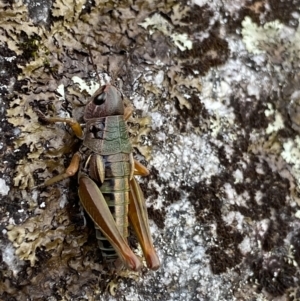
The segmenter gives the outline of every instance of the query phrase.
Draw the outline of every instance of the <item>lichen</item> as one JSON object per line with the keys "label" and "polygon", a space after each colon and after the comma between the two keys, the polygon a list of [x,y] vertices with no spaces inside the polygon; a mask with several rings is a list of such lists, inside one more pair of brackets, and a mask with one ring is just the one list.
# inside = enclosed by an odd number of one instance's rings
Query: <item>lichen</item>
{"label": "lichen", "polygon": [[[14,225],[9,225],[7,234],[9,239],[13,244],[16,249],[16,255],[18,255],[21,260],[29,260],[31,266],[34,266],[37,259],[37,249],[45,248],[48,251],[53,251],[57,254],[59,254],[63,247],[63,242],[74,229],[74,226],[67,220],[65,210],[64,208],[60,208],[59,204],[60,200],[60,196],[57,189],[48,194],[43,192],[43,196],[49,200],[46,209],[37,209],[35,216],[28,219],[22,224],[18,226]],[[86,240],[86,236],[83,240],[82,237],[76,237],[76,243],[74,240],[74,246],[82,245]]]}
{"label": "lichen", "polygon": [[279,40],[282,33],[283,25],[277,20],[264,24],[264,26],[260,27],[256,24],[252,22],[251,18],[246,17],[242,23],[243,28],[242,30],[243,40],[248,51],[255,54],[265,53],[268,49],[263,48],[270,44],[274,45]]}
{"label": "lichen", "polygon": [[7,195],[9,191],[9,186],[7,186],[4,179],[0,179],[0,194],[3,195]]}
{"label": "lichen", "polygon": [[264,54],[267,56],[272,64],[283,64],[287,68],[296,58],[300,51],[299,43],[300,31],[299,25],[296,29],[293,29],[284,25],[277,20],[265,23],[263,26],[259,26],[252,21],[250,17],[246,17],[242,22],[243,29],[242,30],[243,41],[247,50],[255,55]]}
{"label": "lichen", "polygon": [[192,41],[189,39],[187,34],[183,34],[177,33],[174,29],[172,24],[170,23],[164,18],[159,14],[154,14],[154,15],[150,17],[145,19],[146,20],[138,25],[142,26],[144,28],[149,30],[150,34],[153,34],[155,30],[157,30],[161,31],[164,35],[169,36],[170,36],[174,44],[182,51],[188,49],[192,49]]}
{"label": "lichen", "polygon": [[22,54],[23,50],[19,46],[19,38],[22,30],[28,37],[35,35],[39,36],[43,33],[40,27],[34,26],[33,22],[29,19],[27,7],[23,3],[21,0],[19,1],[15,1],[11,7],[6,3],[1,3],[0,22],[0,30],[2,39],[1,43],[7,43],[8,47],[12,50],[18,55]]}
{"label": "lichen", "polygon": [[[74,136],[64,124],[46,125],[41,123],[36,113],[38,108],[48,115],[71,116],[82,122],[82,111],[90,95],[97,88],[94,68],[91,63],[88,48],[90,48],[98,72],[106,72],[111,76],[113,84],[117,74],[123,79],[125,89],[135,71],[131,70],[122,51],[130,49],[132,40],[136,40],[135,48],[144,61],[147,54],[138,51],[144,47],[142,36],[146,33],[138,24],[144,21],[155,8],[166,14],[172,11],[172,6],[159,2],[154,5],[137,2],[133,11],[129,5],[121,5],[116,8],[111,1],[97,1],[88,14],[83,12],[84,1],[54,1],[52,8],[53,21],[50,27],[37,26],[30,21],[26,7],[19,2],[15,3],[8,7],[0,22],[5,44],[19,55],[24,55],[24,61],[18,66],[21,71],[17,79],[22,83],[22,89],[11,97],[10,107],[7,111],[7,119],[14,126],[20,129],[20,134],[14,141],[15,149],[27,148],[27,155],[17,162],[13,180],[14,186],[21,190],[30,189],[34,186],[43,182],[54,174],[61,173],[65,167],[64,160],[68,160],[76,142]],[[104,274],[99,265],[94,265],[85,257],[90,248],[86,243],[88,238],[87,228],[80,234],[74,223],[70,221],[67,210],[70,206],[59,185],[44,191],[36,196],[36,191],[27,193],[28,214],[32,216],[18,225],[14,224],[13,219],[8,227],[7,237],[13,244],[18,258],[31,266],[25,273],[30,285],[27,290],[20,291],[19,295],[29,295],[31,290],[38,287],[40,283],[45,283],[70,273],[70,268],[81,274],[80,278],[72,277],[64,294],[67,299],[74,286],[79,297],[82,292],[79,288],[86,281],[96,281],[95,273],[91,273],[91,269]],[[147,137],[150,132],[151,121],[147,112],[138,111],[129,120],[129,129],[132,142],[139,158],[151,159],[151,143]],[[157,100],[168,90],[163,85],[171,86],[167,77],[163,77],[159,84],[153,85],[150,80],[143,80],[136,88],[136,96],[133,102],[137,104],[141,98],[139,93],[150,92]],[[188,81],[182,74],[175,82],[181,82],[188,89],[200,90],[199,81],[195,79]],[[177,34],[174,39],[178,46],[191,47],[191,42],[187,41],[187,35]],[[37,298],[52,295],[52,290],[50,286],[42,292],[38,288],[30,297]],[[174,88],[172,98],[179,98],[182,103],[186,103],[179,90]],[[7,282],[4,289],[18,295],[11,282]],[[169,37],[165,35],[163,47],[168,47],[167,41]],[[129,99],[125,93],[125,105],[131,105]],[[43,266],[43,271],[32,272],[39,266]],[[176,19],[179,23],[180,16],[178,7]],[[167,53],[161,51],[161,62]],[[112,9],[116,10],[114,14],[107,13]],[[16,42],[22,37],[24,42]],[[22,22],[22,26],[17,21]]]}
{"label": "lichen", "polygon": [[284,160],[292,166],[291,170],[298,184],[298,187],[300,187],[300,140],[300,136],[296,136],[295,139],[289,139],[285,142],[283,144],[283,148],[281,154]]}
{"label": "lichen", "polygon": [[[71,300],[111,300],[106,292],[107,284],[111,282],[115,300],[143,298],[141,299],[186,300],[206,299],[213,300],[270,300],[279,297],[297,296],[298,272],[291,265],[299,262],[299,224],[297,202],[299,140],[298,103],[299,27],[288,23],[286,18],[299,9],[294,2],[278,4],[273,1],[189,1],[84,1],[58,0],[52,4],[48,25],[29,20],[26,7],[19,3],[1,3],[1,31],[5,45],[0,53],[9,57],[1,66],[8,66],[12,57],[12,71],[21,70],[18,79],[7,79],[8,72],[0,76],[6,85],[14,88],[14,93],[2,102],[8,106],[7,117],[16,130],[4,126],[5,141],[15,138],[8,146],[2,161],[14,170],[12,182],[5,173],[0,175],[11,188],[0,207],[1,226],[9,224],[8,234],[3,232],[4,243],[15,248],[18,255],[1,263],[1,298],[22,300],[51,298]],[[162,264],[161,270],[154,273],[144,271],[133,279],[122,273],[118,276],[106,265],[102,265],[92,222],[83,216],[78,203],[76,177],[43,189],[28,189],[64,170],[79,143],[65,124],[44,124],[37,119],[36,108],[46,114],[72,117],[82,123],[82,110],[99,82],[96,72],[105,81],[104,73],[123,92],[126,106],[132,106],[134,112],[128,123],[136,157],[149,167],[151,175],[139,180],[147,201],[151,230]],[[269,7],[279,7],[290,6],[285,11],[276,13]],[[18,264],[13,273],[9,261]],[[88,48],[97,67],[97,72],[92,64]],[[130,242],[136,247],[136,241],[130,236]],[[293,22],[300,17],[295,12]]]}

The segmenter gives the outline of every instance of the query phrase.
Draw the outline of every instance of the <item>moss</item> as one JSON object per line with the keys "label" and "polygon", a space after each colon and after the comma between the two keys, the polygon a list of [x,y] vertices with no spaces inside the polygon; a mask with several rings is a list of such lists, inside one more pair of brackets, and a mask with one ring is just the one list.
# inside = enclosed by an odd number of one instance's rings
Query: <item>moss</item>
{"label": "moss", "polygon": [[204,182],[197,183],[192,187],[181,187],[189,193],[188,199],[194,207],[197,219],[202,225],[206,225],[213,223],[217,225],[217,236],[213,237],[218,241],[218,246],[210,247],[206,252],[210,257],[210,263],[213,273],[218,274],[226,272],[227,268],[232,268],[238,265],[242,261],[242,257],[237,245],[243,240],[241,233],[226,225],[222,218],[222,194],[220,194],[221,188],[222,185],[230,179],[225,176],[221,178],[217,177],[212,177],[211,184],[208,185]]}
{"label": "moss", "polygon": [[209,27],[211,18],[213,17],[214,13],[214,12],[210,10],[208,4],[205,4],[205,5],[201,7],[197,5],[194,5],[188,12],[188,14],[181,19],[182,25],[177,27],[176,29],[180,32],[185,32],[191,35],[195,33],[199,33],[203,32]]}
{"label": "moss", "polygon": [[204,40],[200,42],[198,41],[193,44],[193,49],[184,51],[179,55],[183,60],[183,70],[188,74],[194,75],[194,71],[198,71],[200,75],[204,75],[212,68],[224,64],[229,57],[230,53],[227,41],[222,39],[215,34],[211,33],[208,38],[202,39]]}
{"label": "moss", "polygon": [[230,255],[225,252],[222,248],[218,247],[210,247],[206,252],[210,257],[210,265],[213,273],[215,274],[219,274],[224,273],[229,269],[233,268],[239,264],[242,260],[242,257],[239,250],[237,248],[232,254],[232,251]]}
{"label": "moss", "polygon": [[[15,76],[18,72],[18,70],[19,70],[17,65],[20,61],[15,57],[15,53],[8,48],[6,47],[0,47],[0,54],[1,58],[0,63],[0,68],[2,71],[0,74],[0,78],[2,85],[2,90],[4,85],[10,85],[10,78]],[[7,91],[3,90],[1,94],[7,94]]]}
{"label": "moss", "polygon": [[292,248],[292,252],[296,262],[297,262],[298,266],[300,265],[300,230],[296,230],[292,235],[291,242]]}
{"label": "moss", "polygon": [[[255,5],[255,3],[261,3],[261,0],[256,0],[254,1],[249,1],[247,6],[242,7],[240,10],[235,13],[235,15],[230,18],[228,18],[228,28],[229,33],[234,34],[240,34],[242,25],[242,21],[246,18],[244,17],[250,17],[252,21],[258,25],[262,24],[260,18],[262,13],[264,13],[265,9],[264,5],[260,6],[259,10],[257,11],[252,9],[250,5]],[[224,11],[223,14],[225,13]]]}
{"label": "moss", "polygon": [[18,151],[17,152],[5,154],[3,158],[6,162],[7,160],[7,167],[13,169],[15,169],[16,166],[18,161],[24,158],[26,158],[27,155],[30,151],[29,147],[25,144],[22,144],[18,149]]}
{"label": "moss", "polygon": [[263,289],[274,297],[280,296],[284,294],[286,290],[290,289],[296,286],[294,276],[296,272],[297,268],[285,261],[283,257],[279,256],[273,255],[265,258],[261,257],[257,258],[252,258],[251,268],[253,272],[253,277],[251,277],[252,281],[255,280],[258,285],[257,289],[260,293]]}
{"label": "moss", "polygon": [[234,109],[235,116],[236,118],[236,122],[240,123],[243,128],[248,132],[250,132],[254,129],[263,129],[267,128],[269,121],[265,114],[266,107],[266,103],[260,101],[253,97],[251,101],[243,102],[239,101],[233,96],[230,100],[230,104]]}
{"label": "moss", "polygon": [[274,250],[277,247],[283,246],[284,244],[284,239],[289,231],[288,225],[287,225],[285,221],[280,218],[280,216],[276,216],[277,220],[276,219],[276,223],[272,221],[271,220],[268,228],[263,238],[262,239],[262,249],[267,252]]}
{"label": "moss", "polygon": [[[140,185],[144,194],[145,198],[150,200],[150,203],[160,197],[163,197],[165,206],[161,209],[156,209],[152,207],[152,206],[148,208],[148,214],[150,219],[152,219],[159,228],[162,229],[164,228],[164,222],[167,211],[164,208],[180,200],[181,198],[181,194],[180,190],[175,189],[168,186],[166,181],[164,181],[159,175],[159,173],[153,166],[150,171],[150,175],[144,179],[144,183],[141,183]],[[148,184],[151,181],[155,181],[159,185],[165,188],[160,194],[155,187]]]}
{"label": "moss", "polygon": [[298,0],[289,0],[282,2],[283,1],[270,0],[269,2],[270,10],[268,10],[267,19],[267,21],[271,21],[278,20],[282,23],[287,25],[288,26],[292,27],[297,28],[299,24],[298,18],[296,17],[295,13],[300,13],[300,1]]}
{"label": "moss", "polygon": [[[215,238],[218,242],[218,247],[213,247],[209,248],[208,253],[211,257],[210,263],[212,268],[215,273],[223,273],[228,268],[236,267],[242,259],[238,245],[242,242],[243,238],[242,234],[229,226],[223,221],[224,208],[223,199],[227,198],[224,192],[224,185],[228,183],[232,186],[237,194],[241,196],[245,192],[249,193],[249,198],[244,199],[245,205],[231,204],[228,209],[231,212],[240,212],[244,217],[249,218],[253,221],[260,221],[264,219],[272,219],[272,221],[268,226],[267,231],[259,237],[263,250],[267,252],[271,252],[283,246],[285,238],[290,229],[290,221],[286,216],[291,216],[292,212],[286,205],[286,196],[289,192],[289,184],[288,180],[273,172],[266,162],[261,161],[253,155],[248,154],[249,160],[247,166],[243,171],[243,178],[246,179],[247,184],[241,183],[236,183],[233,173],[236,169],[240,169],[240,162],[243,155],[247,150],[248,146],[241,148],[238,144],[234,148],[234,153],[230,156],[235,160],[229,161],[226,157],[225,149],[220,148],[218,157],[224,169],[222,173],[211,178],[210,185],[204,181],[197,183],[192,187],[186,186],[180,187],[189,194],[188,198],[195,210],[197,220],[203,225],[215,223],[217,236]],[[259,203],[255,200],[258,192],[262,193],[262,197]],[[263,173],[257,173],[257,165],[261,166]],[[244,141],[242,137],[236,141]]]}
{"label": "moss", "polygon": [[38,50],[40,46],[40,42],[42,39],[41,37],[36,34],[33,35],[29,37],[24,33],[21,33],[19,39],[20,37],[20,40],[18,46],[22,51],[23,52],[22,56],[24,60],[29,61],[30,59],[34,59],[37,56]]}
{"label": "moss", "polygon": [[165,218],[166,214],[166,213],[165,209],[161,210],[153,209],[155,208],[152,207],[148,208],[148,215],[151,220],[153,220],[158,227],[158,228],[163,229],[164,229],[165,224],[164,223]]}
{"label": "moss", "polygon": [[176,117],[176,124],[181,133],[187,132],[189,129],[187,128],[188,122],[192,122],[191,123],[194,128],[200,128],[203,124],[204,120],[209,118],[209,115],[206,109],[203,104],[202,104],[198,94],[194,93],[192,93],[190,99],[189,97],[189,102],[191,106],[193,109],[192,110],[188,109],[185,107],[180,106],[180,103],[176,98],[175,103],[175,107],[178,111],[179,114]]}

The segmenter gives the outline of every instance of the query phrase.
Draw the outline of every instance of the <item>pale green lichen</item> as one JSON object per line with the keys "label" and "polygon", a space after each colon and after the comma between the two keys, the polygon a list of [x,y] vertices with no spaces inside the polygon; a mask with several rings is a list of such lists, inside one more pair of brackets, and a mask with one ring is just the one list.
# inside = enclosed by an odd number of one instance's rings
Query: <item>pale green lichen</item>
{"label": "pale green lichen", "polygon": [[296,136],[296,138],[292,140],[293,139],[290,139],[286,142],[283,145],[282,157],[289,163],[290,163],[294,164],[295,168],[299,169],[300,171],[300,136]]}
{"label": "pale green lichen", "polygon": [[81,92],[86,91],[89,95],[93,95],[100,86],[100,84],[96,82],[92,81],[89,84],[85,81],[77,76],[73,76],[72,79],[73,83],[78,85]]}
{"label": "pale green lichen", "polygon": [[277,20],[265,23],[263,26],[259,26],[246,16],[242,23],[242,31],[243,41],[247,50],[255,55],[265,54],[274,65],[279,64],[285,66],[286,69],[291,67],[291,63],[295,61],[299,57],[300,51],[300,29],[299,25],[296,30],[282,24]]}
{"label": "pale green lichen", "polygon": [[296,138],[294,139],[289,139],[285,142],[283,144],[283,149],[281,153],[282,158],[289,164],[291,165],[291,171],[297,182],[299,189],[300,187],[300,136],[296,136]]}
{"label": "pale green lichen", "polygon": [[[10,225],[7,227],[8,231],[8,238],[16,249],[16,255],[18,255],[21,260],[29,260],[31,265],[34,266],[37,259],[36,252],[38,248],[44,248],[49,251],[53,251],[53,255],[58,256],[63,249],[63,242],[74,230],[74,226],[67,217],[66,208],[60,208],[59,203],[62,196],[58,189],[52,189],[50,193],[43,193],[43,197],[48,197],[48,203],[46,208],[36,210],[36,215],[28,219],[22,225]],[[74,240],[74,244],[81,245],[87,241],[87,235],[83,233],[83,236],[77,236]]]}
{"label": "pale green lichen", "polygon": [[156,31],[154,30],[159,30],[166,35],[168,35],[171,30],[172,25],[164,18],[160,15],[160,14],[156,13],[154,15],[150,17],[145,19],[145,21],[138,24],[144,28],[149,30],[150,35],[154,33]]}
{"label": "pale green lichen", "polygon": [[187,34],[185,34],[173,33],[172,35],[171,33],[171,38],[176,46],[182,51],[183,51],[187,49],[192,49],[192,41],[189,39]]}
{"label": "pale green lichen", "polygon": [[268,124],[266,131],[267,134],[272,134],[274,132],[278,132],[279,130],[284,128],[284,121],[281,114],[280,113],[276,111],[275,116],[275,118],[274,122]]}
{"label": "pale green lichen", "polygon": [[189,49],[189,50],[192,49],[192,42],[189,38],[187,34],[182,34],[178,33],[174,30],[173,25],[160,15],[160,14],[157,13],[152,16],[148,18],[146,18],[144,22],[140,23],[139,25],[146,29],[148,29],[150,34],[152,34],[157,30],[161,31],[164,35],[169,36],[170,36],[174,44],[182,51]]}
{"label": "pale green lichen", "polygon": [[8,7],[8,5],[1,2],[0,7],[0,26],[1,40],[1,44],[7,43],[8,47],[12,50],[16,52],[17,55],[21,55],[24,51],[19,47],[20,43],[19,36],[19,30],[23,31],[29,38],[35,34],[38,35],[42,34],[42,28],[35,26],[29,18],[28,14],[28,10],[21,0],[18,0],[13,3],[12,7]]}
{"label": "pale green lichen", "polygon": [[242,28],[243,41],[248,51],[254,54],[266,53],[266,49],[263,47],[268,43],[277,43],[279,40],[282,33],[283,25],[277,20],[270,22],[266,23],[265,25],[260,27],[256,23],[252,22],[251,17],[245,17],[242,23],[243,30]]}
{"label": "pale green lichen", "polygon": [[274,120],[273,122],[269,122],[267,127],[266,132],[268,135],[278,132],[279,130],[284,128],[284,121],[282,116],[278,111],[274,109],[272,104],[271,103],[267,103],[267,107],[268,107],[265,111],[265,116],[269,118],[273,118]]}

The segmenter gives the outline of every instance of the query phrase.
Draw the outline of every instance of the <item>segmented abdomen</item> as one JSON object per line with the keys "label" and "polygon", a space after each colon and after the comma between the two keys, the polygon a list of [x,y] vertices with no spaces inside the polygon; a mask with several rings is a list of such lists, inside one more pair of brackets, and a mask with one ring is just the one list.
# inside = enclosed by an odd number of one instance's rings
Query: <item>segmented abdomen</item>
{"label": "segmented abdomen", "polygon": [[[128,237],[128,215],[129,193],[129,182],[130,170],[129,155],[121,153],[113,155],[105,156],[101,156],[105,169],[105,176],[103,184],[99,187],[105,199],[114,218],[118,228],[123,237]],[[116,253],[106,238],[95,225],[98,243],[103,255],[107,259],[114,259],[118,257]],[[92,173],[89,177],[93,178]],[[99,156],[98,154],[93,156]]]}
{"label": "segmented abdomen", "polygon": [[[85,166],[85,170],[91,179],[96,182],[104,197],[115,220],[117,226],[123,237],[127,238],[128,234],[128,211],[129,197],[130,157],[132,149],[123,115],[117,115],[94,119],[87,122],[87,128],[82,148],[84,154],[86,147],[90,152],[89,161]],[[107,259],[112,259],[117,258],[117,254],[100,230],[95,226],[97,231],[96,234],[103,256]]]}

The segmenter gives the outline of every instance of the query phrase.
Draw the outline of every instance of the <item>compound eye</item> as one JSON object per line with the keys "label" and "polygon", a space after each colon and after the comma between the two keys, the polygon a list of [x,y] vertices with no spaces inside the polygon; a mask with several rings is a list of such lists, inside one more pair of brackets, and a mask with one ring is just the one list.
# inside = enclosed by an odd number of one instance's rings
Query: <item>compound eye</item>
{"label": "compound eye", "polygon": [[105,102],[106,98],[106,93],[104,92],[95,97],[93,101],[95,105],[101,105]]}

